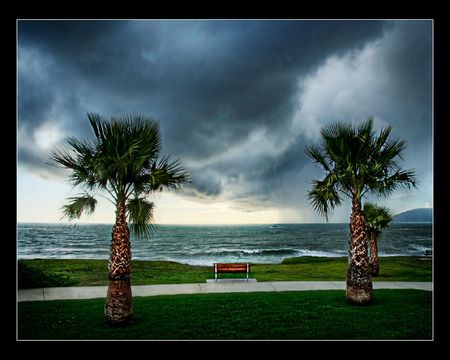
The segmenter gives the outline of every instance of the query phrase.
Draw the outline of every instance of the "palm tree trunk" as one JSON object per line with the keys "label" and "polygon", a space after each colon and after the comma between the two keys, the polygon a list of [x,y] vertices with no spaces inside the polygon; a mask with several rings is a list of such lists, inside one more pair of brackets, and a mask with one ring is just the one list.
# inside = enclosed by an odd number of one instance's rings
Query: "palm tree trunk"
{"label": "palm tree trunk", "polygon": [[358,198],[354,198],[352,202],[352,212],[350,220],[349,263],[346,282],[347,284],[347,299],[351,304],[365,305],[371,303],[373,299],[373,291],[371,278],[370,274],[367,244],[365,233],[365,225],[364,216],[361,209],[361,203]]}
{"label": "palm tree trunk", "polygon": [[122,200],[117,207],[116,222],[113,229],[109,265],[109,282],[105,306],[105,315],[108,321],[113,324],[123,324],[129,322],[133,313],[131,283],[130,281],[131,267],[131,246],[128,226],[126,220],[125,204]]}
{"label": "palm tree trunk", "polygon": [[377,247],[377,237],[375,233],[370,234],[370,255],[369,264],[371,275],[374,277],[378,276],[379,272],[378,250]]}

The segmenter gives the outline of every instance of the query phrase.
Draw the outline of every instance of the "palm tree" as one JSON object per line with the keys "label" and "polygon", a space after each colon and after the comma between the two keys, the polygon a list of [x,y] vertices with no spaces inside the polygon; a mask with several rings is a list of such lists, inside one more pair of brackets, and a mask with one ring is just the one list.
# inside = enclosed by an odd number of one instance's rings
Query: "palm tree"
{"label": "palm tree", "polygon": [[393,218],[393,214],[388,208],[379,206],[368,202],[364,204],[363,211],[366,223],[366,235],[368,239],[370,244],[370,248],[369,267],[371,274],[374,277],[378,276],[379,272],[378,251],[377,242],[377,238],[381,233],[389,224]]}
{"label": "palm tree", "polygon": [[88,113],[88,118],[95,136],[94,140],[81,140],[71,137],[65,139],[69,148],[55,150],[51,155],[49,164],[71,170],[70,181],[74,186],[81,186],[86,191],[78,196],[69,198],[68,204],[63,206],[63,216],[70,220],[79,219],[83,213],[90,214],[94,212],[97,202],[92,192],[102,193],[114,204],[116,211],[115,223],[112,230],[109,265],[109,282],[105,306],[105,316],[110,323],[121,324],[130,321],[133,311],[130,277],[131,273],[131,247],[128,220],[131,224],[131,229],[138,238],[151,235],[154,204],[145,198],[155,191],[160,191],[163,187],[179,189],[183,183],[189,182],[189,176],[178,161],[170,161],[168,156],[159,157],[161,149],[161,137],[158,122],[146,118],[140,115],[132,115],[117,119],[113,118],[109,121],[102,119],[99,115]]}
{"label": "palm tree", "polygon": [[312,188],[308,193],[313,208],[328,220],[328,216],[334,208],[342,203],[343,195],[352,200],[352,210],[350,220],[349,260],[347,275],[347,300],[353,304],[370,304],[373,299],[373,288],[368,263],[368,254],[365,230],[365,220],[361,204],[363,196],[367,193],[387,196],[400,187],[409,188],[416,185],[414,170],[403,171],[395,160],[402,157],[402,152],[406,146],[404,141],[388,139],[392,129],[391,125],[381,130],[377,137],[373,130],[373,119],[369,119],[356,128],[350,124],[336,123],[321,128],[321,142],[319,146],[307,146],[305,152],[315,163],[320,165],[325,172],[324,180],[314,180]]}

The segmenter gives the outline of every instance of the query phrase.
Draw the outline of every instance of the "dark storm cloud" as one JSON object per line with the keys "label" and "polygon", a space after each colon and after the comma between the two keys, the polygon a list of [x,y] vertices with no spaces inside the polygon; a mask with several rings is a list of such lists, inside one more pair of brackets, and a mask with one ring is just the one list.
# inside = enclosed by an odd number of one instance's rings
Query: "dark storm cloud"
{"label": "dark storm cloud", "polygon": [[[376,130],[389,125],[393,126],[392,137],[407,140],[407,146],[401,166],[410,169],[415,169],[420,184],[418,189],[412,192],[400,191],[388,199],[373,199],[373,201],[387,201],[386,206],[392,206],[395,211],[402,211],[412,207],[422,207],[432,199],[432,48],[432,24],[428,21],[404,21],[390,23],[385,32],[381,37],[367,43],[363,49],[344,56],[333,56],[315,73],[310,74],[303,84],[300,96],[302,105],[295,119],[302,124],[299,138],[309,142],[317,141],[320,127],[327,123],[337,121],[350,121],[358,123],[370,116],[374,116]],[[310,184],[306,179],[320,178],[324,175],[312,169],[304,170],[285,178],[285,188],[298,190],[279,195],[280,203],[295,205],[306,199],[297,195],[305,194]],[[397,198],[409,199],[403,203],[395,202]]]}
{"label": "dark storm cloud", "polygon": [[[429,23],[404,23],[391,22],[369,21],[19,21],[19,161],[37,172],[43,172],[42,160],[49,150],[39,146],[39,139],[54,125],[61,137],[69,135],[84,136],[90,134],[85,112],[97,112],[107,116],[129,113],[142,113],[160,120],[165,150],[182,160],[192,174],[193,184],[185,190],[188,196],[215,198],[221,195],[238,200],[241,204],[258,203],[296,202],[301,198],[285,196],[286,187],[303,191],[312,175],[303,170],[310,165],[303,152],[305,143],[312,140],[307,136],[308,123],[302,119],[294,127],[293,120],[299,113],[302,117],[309,105],[302,103],[302,82],[322,67],[330,57],[355,56],[369,45],[393,32],[380,51],[380,67],[391,72],[386,78],[395,78],[391,104],[400,113],[408,114],[421,109],[421,119],[414,112],[410,120],[416,126],[430,126],[430,57]],[[409,98],[409,102],[397,102],[399,90]],[[419,133],[411,136],[418,141],[422,141]],[[407,124],[399,120],[400,127]]]}
{"label": "dark storm cloud", "polygon": [[[194,142],[196,146],[192,148],[192,155],[196,157],[220,153],[233,144],[243,140],[256,126],[263,126],[275,131],[289,121],[289,116],[293,110],[298,83],[298,78],[315,67],[330,54],[363,44],[370,37],[380,32],[380,23],[370,23],[368,29],[353,23],[275,22],[207,22],[198,24],[193,34],[184,35],[191,47],[171,49],[169,58],[175,60],[166,71],[170,78],[167,94],[172,100],[172,111],[167,113],[167,121],[174,122],[176,126],[169,126],[168,132],[172,147],[177,151],[186,151],[186,143]],[[199,36],[197,41],[189,42],[189,36]],[[185,41],[182,36],[178,43]]]}
{"label": "dark storm cloud", "polygon": [[[396,120],[391,114],[393,123],[397,121],[401,130],[398,134],[407,132],[408,136],[415,144],[424,142],[430,146],[432,121],[430,121],[432,108],[432,50],[431,45],[432,41],[431,22],[411,22],[403,23],[401,28],[394,32],[388,42],[385,52],[381,54],[380,62],[383,62],[383,66],[391,70],[391,93],[385,96],[391,96],[391,112],[397,114],[400,119]],[[388,108],[382,111],[389,112]],[[429,136],[424,136],[424,131]]]}
{"label": "dark storm cloud", "polygon": [[392,69],[391,88],[391,94],[386,94],[390,101],[386,103],[386,108],[380,111],[394,126],[393,135],[407,140],[407,148],[404,158],[408,160],[407,165],[417,170],[419,179],[425,187],[431,179],[432,169],[432,37],[431,22],[405,22],[399,30],[394,32],[389,40],[387,48],[390,52],[384,54],[383,58],[385,68]]}

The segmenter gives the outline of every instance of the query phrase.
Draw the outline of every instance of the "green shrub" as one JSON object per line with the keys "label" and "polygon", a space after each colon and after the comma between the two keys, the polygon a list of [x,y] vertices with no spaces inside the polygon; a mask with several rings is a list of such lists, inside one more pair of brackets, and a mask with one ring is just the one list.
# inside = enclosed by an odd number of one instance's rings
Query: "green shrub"
{"label": "green shrub", "polygon": [[287,258],[282,261],[281,264],[286,264],[290,265],[297,264],[311,263],[324,262],[329,262],[334,260],[336,258],[326,257],[305,256],[301,256],[303,257],[297,257]]}
{"label": "green shrub", "polygon": [[75,282],[71,280],[69,276],[50,272],[44,272],[43,270],[29,266],[21,261],[18,261],[18,288],[21,289],[31,288],[46,287],[56,287],[69,286],[74,285]]}

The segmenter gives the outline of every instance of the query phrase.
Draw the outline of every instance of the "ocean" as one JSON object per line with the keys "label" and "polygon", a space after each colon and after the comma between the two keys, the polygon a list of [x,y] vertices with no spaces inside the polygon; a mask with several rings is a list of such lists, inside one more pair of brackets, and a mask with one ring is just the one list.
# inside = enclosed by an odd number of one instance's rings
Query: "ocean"
{"label": "ocean", "polygon": [[[157,225],[153,238],[137,240],[132,236],[132,258],[136,260],[166,260],[195,265],[209,265],[218,262],[280,263],[284,258],[303,256],[323,256],[327,257],[348,256],[349,224],[275,224],[268,225],[187,226]],[[17,226],[17,259],[49,258],[68,259],[108,259],[112,225],[100,224],[53,224],[21,223]],[[432,223],[393,223],[379,236],[379,256],[421,256],[426,249],[432,249]]]}

